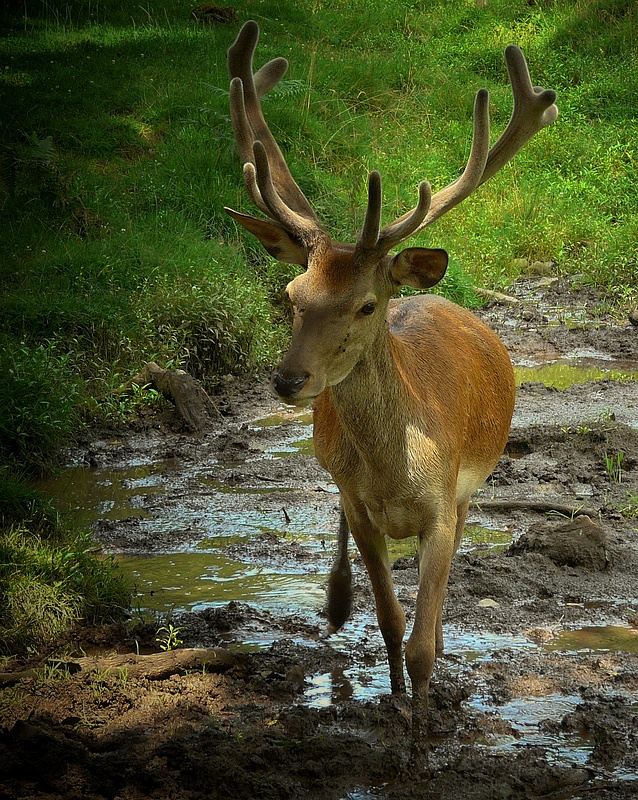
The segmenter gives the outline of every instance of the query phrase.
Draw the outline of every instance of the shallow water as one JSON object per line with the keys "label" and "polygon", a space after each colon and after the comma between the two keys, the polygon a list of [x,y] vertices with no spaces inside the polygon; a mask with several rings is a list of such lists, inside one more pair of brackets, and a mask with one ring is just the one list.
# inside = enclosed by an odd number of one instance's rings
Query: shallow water
{"label": "shallow water", "polygon": [[[158,615],[224,605],[236,600],[275,614],[293,614],[322,629],[326,623],[319,615],[325,603],[325,585],[336,534],[334,485],[327,483],[321,487],[322,497],[330,497],[330,503],[317,503],[308,493],[308,503],[298,504],[290,514],[280,507],[262,507],[269,497],[300,490],[287,485],[255,487],[222,482],[210,465],[186,465],[169,458],[150,465],[134,464],[122,470],[74,467],[42,487],[86,526],[101,520],[119,522],[133,519],[141,547],[135,552],[135,535],[127,539],[127,552],[115,553],[123,571],[135,584],[137,610]],[[390,691],[389,676],[374,611],[356,614],[343,629],[326,640],[336,651],[378,653],[355,667],[312,676],[300,702],[316,708],[351,700],[374,701]],[[592,747],[574,735],[548,734],[542,724],[545,719],[558,720],[575,707],[579,698],[556,695],[516,698],[498,707],[479,691],[467,702],[475,713],[497,715],[511,725],[512,733],[485,735],[484,746],[501,750],[527,744],[543,745],[556,759],[584,764]],[[592,650],[638,652],[638,632],[615,626],[567,631],[541,646],[522,636],[480,633],[445,625],[447,668],[458,671],[478,662],[493,660],[500,651]],[[277,459],[311,453],[310,415],[292,411],[255,421],[254,428],[279,428],[282,435],[255,456],[267,466]],[[467,526],[460,550],[490,554],[509,545],[512,531],[485,527],[473,523]],[[228,642],[234,648],[267,649],[281,634],[278,630],[249,631],[242,641]],[[391,560],[415,557],[415,539],[388,542]],[[270,537],[284,549],[266,547],[262,557],[251,548],[259,537]],[[171,535],[175,529],[189,533],[171,546]],[[295,546],[310,557],[287,557]],[[162,508],[162,497],[171,494],[170,509]],[[159,553],[155,539],[163,543]],[[303,643],[314,643],[310,636]]]}
{"label": "shallow water", "polygon": [[612,366],[607,362],[599,362],[593,359],[583,359],[581,364],[576,364],[572,361],[556,361],[549,363],[537,365],[518,365],[513,368],[517,385],[527,382],[540,382],[547,386],[563,390],[575,384],[585,383],[594,380],[611,380],[627,382],[638,380],[638,372],[635,368],[631,369],[629,363],[625,366]]}
{"label": "shallow water", "polygon": [[624,626],[614,625],[606,626],[588,626],[578,629],[562,631],[553,639],[543,645],[543,651],[586,651],[601,653],[620,651],[628,653],[638,653],[638,630]]}

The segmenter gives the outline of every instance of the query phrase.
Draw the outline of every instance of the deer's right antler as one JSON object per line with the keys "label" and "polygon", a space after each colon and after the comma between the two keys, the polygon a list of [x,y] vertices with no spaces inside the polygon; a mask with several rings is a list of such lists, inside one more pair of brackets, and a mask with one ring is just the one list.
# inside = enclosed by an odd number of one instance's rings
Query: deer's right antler
{"label": "deer's right antler", "polygon": [[301,241],[308,244],[326,233],[310,204],[292,176],[279,147],[264,118],[261,107],[260,98],[280,81],[288,67],[288,63],[283,57],[269,61],[253,75],[253,58],[259,36],[259,28],[256,22],[248,21],[241,29],[235,41],[228,51],[228,67],[231,78],[230,93],[231,118],[236,142],[244,165],[244,178],[249,196],[260,210]]}

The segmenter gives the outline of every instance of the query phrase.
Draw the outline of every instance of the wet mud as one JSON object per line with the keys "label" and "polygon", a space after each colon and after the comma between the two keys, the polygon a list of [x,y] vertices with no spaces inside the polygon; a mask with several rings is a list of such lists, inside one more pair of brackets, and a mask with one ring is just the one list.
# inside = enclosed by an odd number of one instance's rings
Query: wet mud
{"label": "wet mud", "polygon": [[[324,587],[333,554],[338,520],[338,494],[312,456],[310,416],[270,400],[264,381],[251,386],[228,380],[219,389],[223,417],[216,428],[200,438],[180,434],[170,419],[146,419],[129,431],[93,432],[68,455],[69,467],[46,488],[83,523],[91,525],[96,545],[116,557],[137,588],[130,623],[82,630],[33,675],[0,689],[0,800],[23,798],[266,798],[365,799],[630,798],[638,792],[638,329],[611,317],[595,293],[556,282],[528,280],[516,285],[517,305],[489,307],[479,312],[508,345],[520,382],[509,447],[469,513],[466,534],[452,567],[444,614],[445,653],[437,663],[430,693],[428,774],[409,772],[409,706],[390,695],[383,643],[377,629],[370,585],[357,553],[350,551],[356,590],[352,619],[336,634],[327,636]],[[222,671],[199,670],[160,679],[98,669],[68,670],[72,653],[159,652],[170,629],[188,647],[222,647],[233,655]],[[394,581],[410,625],[418,586],[413,542],[393,545]],[[35,664],[16,660],[4,668],[18,670]]]}

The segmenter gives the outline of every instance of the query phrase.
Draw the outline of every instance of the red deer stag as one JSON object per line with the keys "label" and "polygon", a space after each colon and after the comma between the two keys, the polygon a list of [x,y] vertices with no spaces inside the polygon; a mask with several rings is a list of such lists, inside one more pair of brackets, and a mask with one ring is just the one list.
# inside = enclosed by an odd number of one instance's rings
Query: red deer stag
{"label": "red deer stag", "polygon": [[225,209],[238,223],[254,235],[274,258],[306,268],[286,288],[294,313],[292,343],[272,376],[272,387],[285,402],[297,405],[314,404],[314,440],[317,459],[332,475],[341,493],[342,509],[338,553],[328,586],[328,614],[334,630],[347,620],[351,599],[347,538],[350,529],[368,571],[374,593],[378,621],[387,649],[392,693],[405,692],[402,650],[406,621],[394,591],[385,538],[419,537],[419,585],[414,624],[405,648],[405,660],[412,687],[412,754],[424,752],[428,689],[436,655],[443,650],[442,609],[450,567],[462,533],[470,497],[492,471],[506,445],[516,390],[509,356],[499,339],[469,312],[438,296],[421,295],[399,300],[390,299],[403,284],[424,290],[442,280],[448,260],[445,250],[410,247],[393,256],[389,251],[445,214],[498,171],[536,132],[556,119],[555,92],[532,87],[523,53],[513,44],[505,52],[515,105],[507,129],[490,150],[487,90],[479,90],[475,99],[473,140],[468,163],[459,178],[433,195],[427,182],[420,183],[417,207],[381,229],[381,186],[379,172],[370,173],[365,221],[356,245],[333,242],[292,176],[262,113],[260,97],[275,86],[288,68],[285,58],[273,59],[253,74],[253,58],[259,35],[258,24],[248,21],[228,51],[231,117],[248,195],[268,220]]}

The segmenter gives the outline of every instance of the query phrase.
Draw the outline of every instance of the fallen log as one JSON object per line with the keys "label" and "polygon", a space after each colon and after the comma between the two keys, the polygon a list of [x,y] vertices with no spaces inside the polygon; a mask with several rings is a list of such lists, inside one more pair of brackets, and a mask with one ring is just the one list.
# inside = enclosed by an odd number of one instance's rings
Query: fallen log
{"label": "fallen log", "polygon": [[558,503],[550,501],[528,500],[477,500],[470,503],[470,507],[478,510],[495,511],[527,510],[542,513],[555,513],[570,517],[575,517],[581,515],[585,515],[591,517],[597,517],[600,512],[590,507]]}
{"label": "fallen log", "polygon": [[474,287],[474,293],[491,301],[498,305],[520,305],[521,302],[518,298],[495,291],[479,287]]}
{"label": "fallen log", "polygon": [[[65,660],[51,659],[48,664],[73,673],[81,671],[88,672],[96,671],[103,675],[120,675],[125,670],[127,677],[145,677],[151,680],[163,680],[175,674],[183,674],[187,672],[200,671],[219,673],[226,671],[236,662],[235,656],[225,648],[184,648],[146,655],[130,654],[113,654],[101,657],[91,656]],[[28,670],[0,673],[0,685],[11,685],[22,680],[33,679],[38,676],[39,670],[33,668]]]}
{"label": "fallen log", "polygon": [[197,380],[183,370],[171,370],[162,368],[154,362],[148,362],[143,369],[124,384],[120,389],[120,393],[131,391],[135,387],[150,385],[175,405],[176,412],[190,431],[199,433],[209,428],[220,415],[214,403]]}

